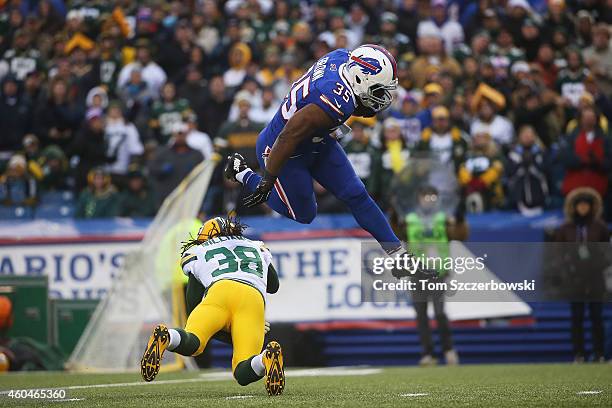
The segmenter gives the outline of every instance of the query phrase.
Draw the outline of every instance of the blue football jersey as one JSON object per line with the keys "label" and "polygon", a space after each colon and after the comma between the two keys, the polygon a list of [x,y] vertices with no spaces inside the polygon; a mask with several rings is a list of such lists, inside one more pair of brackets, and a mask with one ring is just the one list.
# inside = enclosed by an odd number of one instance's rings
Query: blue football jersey
{"label": "blue football jersey", "polygon": [[349,60],[349,52],[345,49],[338,49],[327,54],[320,59],[299,79],[293,85],[272,120],[262,132],[262,136],[270,143],[274,142],[290,118],[300,109],[310,104],[316,104],[333,119],[337,125],[328,130],[313,134],[311,139],[303,142],[297,149],[301,150],[311,144],[321,142],[352,115],[356,107],[356,100],[347,80],[342,73],[342,66]]}

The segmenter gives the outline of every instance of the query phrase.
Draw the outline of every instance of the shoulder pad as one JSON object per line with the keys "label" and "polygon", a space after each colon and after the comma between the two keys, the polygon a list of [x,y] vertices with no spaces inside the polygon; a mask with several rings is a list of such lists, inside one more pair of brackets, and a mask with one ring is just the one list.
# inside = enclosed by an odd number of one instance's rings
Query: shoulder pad
{"label": "shoulder pad", "polygon": [[186,265],[198,259],[196,254],[190,253],[186,252],[188,253],[183,254],[183,255],[180,261],[181,267],[183,269],[184,269]]}

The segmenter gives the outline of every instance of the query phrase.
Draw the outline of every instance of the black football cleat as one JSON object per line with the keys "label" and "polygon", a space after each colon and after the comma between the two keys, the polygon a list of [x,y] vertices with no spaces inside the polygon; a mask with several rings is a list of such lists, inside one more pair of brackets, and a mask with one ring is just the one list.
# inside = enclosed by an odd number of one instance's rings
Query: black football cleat
{"label": "black football cleat", "polygon": [[271,341],[267,344],[265,353],[262,360],[265,367],[265,388],[269,396],[277,396],[283,393],[285,385],[285,380],[283,360],[282,352],[280,344],[275,341]]}
{"label": "black football cleat", "polygon": [[245,158],[241,154],[237,153],[233,153],[233,154],[227,157],[227,161],[226,165],[224,169],[224,175],[227,179],[232,181],[237,182],[236,175],[241,172],[248,168]]}
{"label": "black football cleat", "polygon": [[159,372],[164,351],[165,351],[169,344],[170,338],[168,328],[164,325],[160,324],[155,327],[150,337],[141,361],[141,374],[143,379],[148,382],[153,381]]}

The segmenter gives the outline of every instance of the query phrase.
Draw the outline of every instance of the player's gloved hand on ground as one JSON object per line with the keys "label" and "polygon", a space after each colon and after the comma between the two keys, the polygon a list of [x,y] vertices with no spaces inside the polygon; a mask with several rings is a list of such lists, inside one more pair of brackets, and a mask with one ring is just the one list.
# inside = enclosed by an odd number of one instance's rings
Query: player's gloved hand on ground
{"label": "player's gloved hand on ground", "polygon": [[267,321],[265,321],[264,326],[264,334],[267,334],[270,330],[270,323]]}
{"label": "player's gloved hand on ground", "polygon": [[263,177],[257,186],[254,192],[247,196],[243,201],[244,206],[248,208],[258,205],[267,201],[271,193],[271,191],[277,178],[276,176],[273,176],[265,172]]}

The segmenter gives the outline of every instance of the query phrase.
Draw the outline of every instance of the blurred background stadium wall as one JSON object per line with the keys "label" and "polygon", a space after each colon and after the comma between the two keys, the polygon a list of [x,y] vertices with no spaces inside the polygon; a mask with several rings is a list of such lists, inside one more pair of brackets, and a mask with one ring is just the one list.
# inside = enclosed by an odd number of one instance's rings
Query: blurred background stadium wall
{"label": "blurred background stadium wall", "polygon": [[[158,295],[178,281],[173,264],[174,250],[205,217],[236,212],[250,227],[246,234],[269,242],[281,277],[281,293],[270,301],[269,318],[286,348],[290,365],[415,364],[423,355],[411,300],[404,298],[384,306],[362,302],[358,259],[361,240],[369,238],[339,201],[315,183],[319,215],[310,226],[273,216],[266,207],[243,208],[241,186],[223,180],[219,159],[236,150],[256,170],[255,143],[258,134],[273,116],[290,86],[312,63],[331,50],[372,42],[386,47],[397,59],[399,84],[392,107],[374,118],[350,118],[351,131],[341,142],[358,175],[404,239],[409,215],[417,206],[416,191],[425,184],[435,187],[445,217],[469,229],[463,248],[480,243],[535,243],[528,257],[508,251],[505,264],[490,265],[490,272],[503,281],[518,273],[537,280],[539,261],[547,256],[536,243],[573,238],[585,225],[612,220],[612,142],[609,123],[612,118],[612,8],[607,0],[457,0],[153,1],[0,1],[0,348],[24,351],[42,358],[19,365],[24,369],[57,369],[73,353],[96,308],[102,305],[128,260],[149,244],[147,266],[137,271],[155,276],[150,293]],[[483,304],[451,303],[446,307],[457,351],[464,363],[569,361],[600,353],[591,346],[591,322],[586,322],[586,350],[576,349],[578,310],[565,302],[540,302],[510,294],[500,302]],[[162,203],[199,165],[208,169],[198,190],[172,202],[170,217]],[[204,365],[229,366],[230,349],[214,341]],[[607,358],[612,354],[612,309],[609,301],[602,306]],[[166,296],[155,317],[170,317],[179,295]],[[590,202],[589,224],[574,212],[580,200]],[[602,282],[610,295],[612,274],[601,269]],[[132,355],[125,355],[113,368],[128,368]],[[83,360],[84,340],[76,350]]]}

